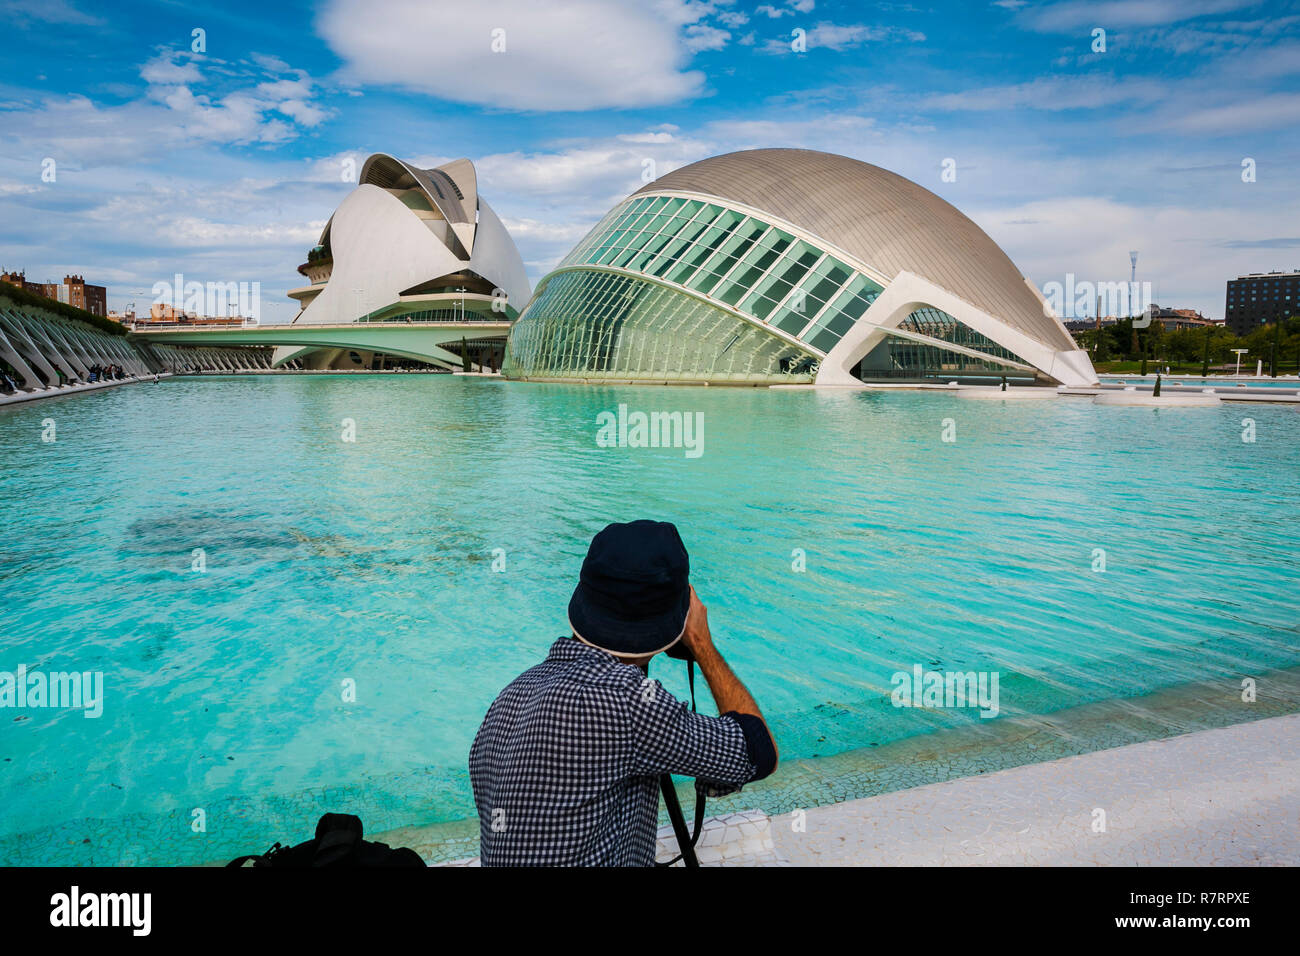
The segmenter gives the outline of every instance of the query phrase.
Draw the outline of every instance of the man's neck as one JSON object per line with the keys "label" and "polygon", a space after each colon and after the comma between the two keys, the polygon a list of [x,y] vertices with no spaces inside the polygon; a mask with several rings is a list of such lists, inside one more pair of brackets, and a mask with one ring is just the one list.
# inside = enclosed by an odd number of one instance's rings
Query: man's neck
{"label": "man's neck", "polygon": [[644,671],[655,654],[645,655],[635,657],[618,655],[583,640],[573,633],[573,639],[586,646],[601,651],[620,663],[638,667]]}

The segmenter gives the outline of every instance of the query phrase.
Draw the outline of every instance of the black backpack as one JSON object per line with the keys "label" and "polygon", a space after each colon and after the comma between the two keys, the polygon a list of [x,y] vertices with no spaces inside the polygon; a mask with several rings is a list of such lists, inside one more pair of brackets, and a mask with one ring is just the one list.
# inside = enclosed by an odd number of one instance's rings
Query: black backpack
{"label": "black backpack", "polygon": [[305,868],[328,867],[425,867],[424,862],[414,850],[407,848],[392,848],[385,844],[362,840],[363,828],[359,817],[349,814],[325,813],[316,825],[315,838],[292,847],[285,847],[278,842],[263,854],[240,856],[226,865],[231,868],[243,866]]}

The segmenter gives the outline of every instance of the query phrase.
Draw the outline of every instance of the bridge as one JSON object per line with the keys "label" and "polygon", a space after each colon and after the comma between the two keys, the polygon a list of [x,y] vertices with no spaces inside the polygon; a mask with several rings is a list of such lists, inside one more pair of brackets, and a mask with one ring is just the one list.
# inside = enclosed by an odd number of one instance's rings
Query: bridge
{"label": "bridge", "polygon": [[[462,358],[443,347],[464,339],[507,338],[512,322],[504,320],[498,321],[385,322],[362,322],[314,325],[308,324],[254,325],[215,327],[136,327],[131,337],[158,346],[216,347],[243,346],[295,346],[306,348],[344,349],[379,352],[445,367],[461,368]],[[299,354],[295,352],[277,358],[277,366]]]}

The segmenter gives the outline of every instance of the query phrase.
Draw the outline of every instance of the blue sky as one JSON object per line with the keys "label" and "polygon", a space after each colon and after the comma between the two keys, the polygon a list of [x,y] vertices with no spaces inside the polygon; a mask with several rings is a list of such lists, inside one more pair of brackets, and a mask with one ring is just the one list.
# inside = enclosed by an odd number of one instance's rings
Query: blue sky
{"label": "blue sky", "polygon": [[[8,30],[0,95],[0,265],[46,281],[72,270],[108,287],[110,307],[147,306],[151,286],[179,272],[199,281],[259,281],[264,321],[287,321],[296,310],[283,292],[304,282],[294,270],[351,184],[343,180],[344,163],[381,150],[426,165],[465,155],[477,165],[480,190],[512,230],[535,283],[611,205],[639,186],[648,160],[657,174],[720,152],[766,146],[797,146],[843,153],[898,172],[939,193],[986,229],[1034,283],[1127,279],[1129,250],[1139,250],[1138,277],[1152,282],[1158,302],[1222,316],[1224,281],[1242,272],[1300,267],[1300,5],[1222,0],[906,3],[557,0],[328,0],[318,3],[92,3],[76,0],[0,2]],[[945,159],[956,160],[956,182],[941,180]],[[504,30],[505,51],[492,52],[493,30]],[[794,30],[804,31],[806,51],[790,49]],[[1254,160],[1255,182],[1242,182],[1245,159]],[[1094,50],[1096,29],[1105,30],[1105,51]],[[52,158],[54,182],[41,178]]]}

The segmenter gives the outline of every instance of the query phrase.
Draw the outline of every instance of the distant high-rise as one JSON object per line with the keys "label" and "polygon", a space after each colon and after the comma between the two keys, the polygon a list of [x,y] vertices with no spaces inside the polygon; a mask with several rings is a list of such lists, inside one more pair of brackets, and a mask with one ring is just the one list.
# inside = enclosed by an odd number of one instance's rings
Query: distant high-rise
{"label": "distant high-rise", "polygon": [[107,316],[106,288],[102,286],[88,285],[80,275],[66,275],[63,283],[40,283],[28,281],[24,272],[6,272],[0,273],[0,280],[28,291],[90,312],[99,316]]}
{"label": "distant high-rise", "polygon": [[105,287],[87,284],[81,275],[66,275],[63,283],[50,285],[51,291],[46,293],[49,297],[100,316],[105,316],[107,312]]}
{"label": "distant high-rise", "polygon": [[1226,288],[1225,317],[1227,327],[1237,335],[1244,335],[1259,327],[1300,313],[1300,271],[1247,274],[1228,281]]}

